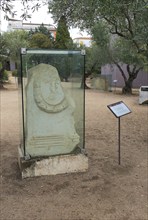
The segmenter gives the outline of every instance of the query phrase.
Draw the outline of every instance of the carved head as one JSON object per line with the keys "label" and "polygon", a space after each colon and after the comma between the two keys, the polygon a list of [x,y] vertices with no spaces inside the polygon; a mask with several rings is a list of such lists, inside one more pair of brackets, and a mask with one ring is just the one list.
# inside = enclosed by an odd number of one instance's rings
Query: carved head
{"label": "carved head", "polygon": [[50,65],[46,64],[40,64],[30,69],[30,72],[33,78],[34,78],[33,87],[33,92],[36,103],[39,108],[47,112],[58,112],[64,110],[68,105],[67,101],[65,97],[64,91],[61,84],[60,78],[58,72],[56,68]]}

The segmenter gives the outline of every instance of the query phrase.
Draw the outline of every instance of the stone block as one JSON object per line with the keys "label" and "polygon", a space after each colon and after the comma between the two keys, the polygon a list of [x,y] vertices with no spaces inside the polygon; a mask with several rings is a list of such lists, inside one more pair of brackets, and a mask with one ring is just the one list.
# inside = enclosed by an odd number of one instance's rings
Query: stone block
{"label": "stone block", "polygon": [[23,155],[21,150],[19,147],[19,150],[18,161],[21,172],[22,178],[34,177],[38,176],[49,175],[53,175],[69,173],[82,172],[83,172],[87,171],[88,167],[88,158],[85,152],[83,152],[76,154],[58,155],[54,156],[42,157],[38,157],[30,159],[26,159]]}

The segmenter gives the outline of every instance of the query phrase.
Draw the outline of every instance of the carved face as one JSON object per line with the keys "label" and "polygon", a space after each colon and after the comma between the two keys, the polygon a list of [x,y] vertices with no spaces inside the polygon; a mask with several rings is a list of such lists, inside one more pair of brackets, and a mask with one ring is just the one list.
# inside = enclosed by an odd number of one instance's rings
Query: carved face
{"label": "carved face", "polygon": [[49,65],[45,64],[42,64],[42,68],[44,66],[47,68],[42,70],[45,70],[35,76],[34,85],[34,94],[35,100],[38,106],[38,107],[47,112],[57,112],[61,111],[67,107],[68,105],[67,101],[65,98],[65,96],[57,70],[53,67]]}
{"label": "carved face", "polygon": [[52,105],[56,105],[62,102],[64,98],[64,94],[61,84],[59,77],[57,77],[46,75],[41,82],[41,92],[44,99],[48,104]]}

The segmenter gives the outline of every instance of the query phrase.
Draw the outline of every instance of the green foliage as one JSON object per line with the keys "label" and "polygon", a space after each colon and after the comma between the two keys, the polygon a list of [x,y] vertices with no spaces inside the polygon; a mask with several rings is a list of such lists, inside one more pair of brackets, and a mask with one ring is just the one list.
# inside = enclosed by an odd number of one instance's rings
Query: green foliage
{"label": "green foliage", "polygon": [[5,39],[1,33],[0,36],[0,89],[4,81],[8,79],[8,77],[6,71],[5,71],[8,59],[8,52]]}
{"label": "green foliage", "polygon": [[8,75],[9,76],[7,71],[5,69],[2,80],[5,81],[9,80],[8,79]]}
{"label": "green foliage", "polygon": [[4,40],[5,38],[5,47],[6,47],[9,54],[9,56],[14,62],[18,62],[20,54],[20,48],[27,47],[28,45],[28,33],[26,31],[22,30],[15,30],[17,31],[5,32],[3,35]]}
{"label": "green foliage", "polygon": [[92,43],[92,47],[88,48],[87,47],[86,64],[86,68],[87,72],[92,72],[90,73],[94,75],[102,73],[101,72],[101,66],[112,62],[110,55],[110,36],[108,30],[103,22],[99,22],[92,28],[91,32],[93,37],[94,42]]}
{"label": "green foliage", "polygon": [[93,75],[96,75],[101,73],[101,66],[107,63],[107,58],[108,54],[107,54],[105,49],[104,51],[104,48],[99,47],[97,44],[93,43],[92,47],[88,48],[86,48],[86,72]]}
{"label": "green foliage", "polygon": [[8,59],[8,50],[6,42],[6,40],[2,34],[0,34],[0,62],[7,61]]}
{"label": "green foliage", "polygon": [[68,26],[67,25],[65,16],[61,16],[60,21],[59,19],[56,35],[55,48],[62,49],[70,49],[73,43],[72,42],[72,38],[71,40],[70,34],[68,30]]}
{"label": "green foliage", "polygon": [[[131,93],[132,91],[132,83],[133,81],[137,76],[139,72],[143,67],[144,63],[143,61],[143,57],[137,53],[137,51],[133,43],[130,41],[126,39],[118,37],[114,38],[109,34],[109,30],[103,21],[103,23],[98,22],[100,23],[96,24],[92,30],[93,37],[97,44],[97,49],[96,47],[97,52],[93,59],[93,57],[92,56],[91,61],[95,60],[95,56],[99,57],[98,58],[100,63],[103,65],[103,64],[112,63],[116,64],[116,65],[120,72],[124,80],[125,84],[123,88],[123,93]],[[125,74],[122,68],[123,63],[127,65],[128,78]],[[91,53],[93,52],[92,50]]]}
{"label": "green foliage", "polygon": [[3,77],[4,79],[8,78],[6,77],[7,75],[4,70],[5,70],[7,65],[7,61],[10,59],[19,64],[20,56],[20,48],[23,47],[27,47],[28,43],[28,33],[24,31],[14,31],[10,32],[5,32],[4,34],[0,35],[0,59],[2,66],[0,69],[0,76],[1,84],[3,81]]}
{"label": "green foliage", "polygon": [[35,28],[34,32],[33,30],[29,31],[29,47],[34,48],[44,48],[42,49],[49,48],[47,49],[51,48],[54,48],[54,39],[49,31],[44,25],[45,24],[41,24],[38,28]]}
{"label": "green foliage", "polygon": [[[148,55],[148,19],[148,4],[147,0],[112,0],[72,0],[45,0],[41,1],[39,0],[35,1],[31,0],[19,0],[22,4],[22,18],[25,19],[31,16],[29,12],[33,12],[44,4],[48,4],[49,12],[51,12],[56,23],[63,15],[66,19],[68,26],[78,27],[84,29],[90,29],[99,21],[105,22],[109,30],[112,35],[116,35],[131,42],[135,48],[137,53],[141,54],[147,65]],[[4,11],[6,15],[10,13],[13,17],[16,13],[13,9],[13,0],[4,0],[6,1],[1,1],[0,8]]]}
{"label": "green foliage", "polygon": [[100,21],[105,23],[111,34],[119,37],[129,41],[135,48],[136,53],[141,54],[148,59],[148,34],[147,36],[148,30],[148,12],[147,1],[143,0],[134,1],[132,0],[80,0],[82,1],[74,0],[75,1],[68,0],[62,1],[64,0],[51,0],[49,3],[49,10],[53,15],[54,20],[57,21],[57,19],[63,15],[65,15],[68,23],[68,25],[72,25],[84,29],[88,29],[90,30]]}
{"label": "green foliage", "polygon": [[135,48],[131,42],[126,40],[120,39],[116,39],[116,41],[115,41],[113,46],[112,47],[112,51],[111,49],[113,60],[115,60],[119,63],[120,62],[125,63],[131,65],[135,65],[143,67],[142,66],[144,65],[142,57],[137,53],[136,54]]}
{"label": "green foliage", "polygon": [[12,76],[17,77],[18,76],[18,72],[16,68],[15,70],[12,71]]}
{"label": "green foliage", "polygon": [[[41,6],[41,2],[43,6],[43,4],[47,4],[47,0],[35,0],[37,1],[31,0],[19,0],[22,5],[21,10],[22,12],[21,17],[23,20],[27,20],[26,19],[31,17],[31,15],[34,11],[39,9]],[[9,17],[10,14],[12,18],[13,17],[16,15],[17,15],[17,11],[14,11],[14,0],[2,0],[0,3],[0,10],[4,11],[5,13],[5,18],[8,19]]]}
{"label": "green foliage", "polygon": [[[3,83],[3,82],[8,81],[8,77],[9,77],[9,75],[8,72],[6,70],[3,71],[3,74],[1,75],[1,77],[0,77],[0,83]],[[2,66],[1,64],[0,66]],[[1,67],[0,68],[1,68]]]}
{"label": "green foliage", "polygon": [[48,48],[52,48],[53,46],[53,45],[48,36],[44,34],[40,33],[37,33],[33,34],[29,42],[29,47],[34,48],[44,48],[42,49]]}
{"label": "green foliage", "polygon": [[50,32],[44,25],[45,24],[41,24],[38,28],[35,28],[35,30],[30,30],[28,34],[29,34],[29,38],[32,38],[33,35],[39,33],[41,33],[45,35],[50,39],[51,43],[55,42],[54,41],[54,38],[52,36]]}
{"label": "green foliage", "polygon": [[107,27],[105,23],[103,22],[99,22],[97,23],[91,28],[91,32],[94,40],[99,47],[103,48],[107,48],[109,46],[110,42],[110,35]]}

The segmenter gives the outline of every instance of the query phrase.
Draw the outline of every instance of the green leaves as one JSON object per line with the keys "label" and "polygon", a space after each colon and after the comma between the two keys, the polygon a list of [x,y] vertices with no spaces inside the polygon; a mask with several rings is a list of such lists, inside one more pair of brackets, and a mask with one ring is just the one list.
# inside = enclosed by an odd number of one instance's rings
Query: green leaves
{"label": "green leaves", "polygon": [[29,45],[31,48],[52,48],[52,43],[49,38],[49,37],[42,33],[37,33],[33,34],[30,40]]}
{"label": "green leaves", "polygon": [[[21,8],[22,12],[21,17],[23,20],[27,20],[27,18],[30,18],[32,13],[36,10],[38,10],[42,5],[47,4],[48,4],[48,0],[34,0],[36,1],[32,0],[19,0],[19,2],[20,2],[22,6]],[[0,2],[0,8],[4,13],[5,11],[5,18],[8,19],[9,17],[9,15],[13,17],[16,15],[17,15],[17,11],[14,11],[14,0],[3,0],[1,1]]]}
{"label": "green leaves", "polygon": [[[65,14],[68,24],[75,27],[76,26],[82,29],[86,29],[90,30],[94,35],[94,28],[99,24],[103,24],[110,33],[112,35],[112,39],[117,37],[121,38],[126,41],[129,41],[134,49],[133,51],[138,54],[142,54],[144,56],[148,59],[148,16],[148,12],[147,1],[141,0],[134,0],[136,1],[130,0],[82,0],[80,1],[76,0],[70,1],[72,0],[50,0],[49,5],[49,11],[53,14],[53,18],[57,21],[59,17]],[[104,27],[97,27],[100,31],[96,40],[100,46],[106,43],[106,32]]]}
{"label": "green leaves", "polygon": [[5,46],[9,52],[9,55],[14,62],[18,61],[19,57],[19,51],[21,47],[27,47],[28,45],[28,33],[24,31],[20,30],[21,31],[16,30],[18,31],[7,32],[3,34],[3,38],[5,39]]}
{"label": "green leaves", "polygon": [[68,30],[67,21],[66,23],[66,18],[65,16],[61,16],[61,18],[59,20],[57,29],[56,36],[55,47],[59,49],[70,49],[70,48],[72,45],[72,40],[70,36],[70,34]]}

